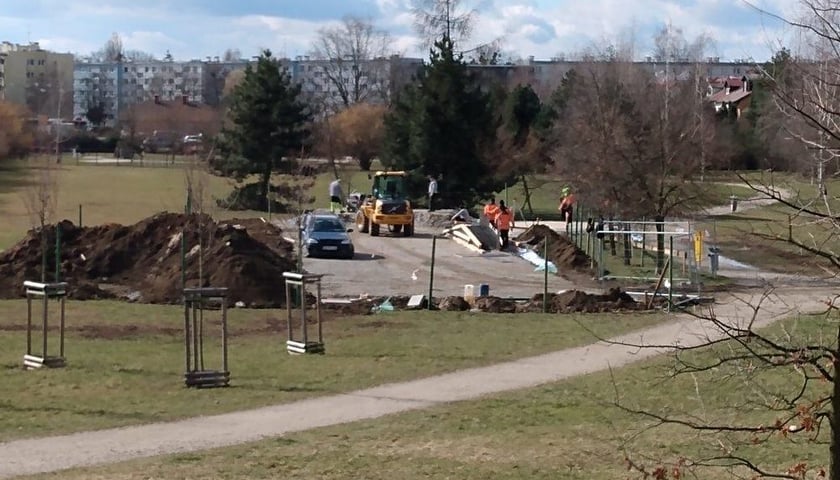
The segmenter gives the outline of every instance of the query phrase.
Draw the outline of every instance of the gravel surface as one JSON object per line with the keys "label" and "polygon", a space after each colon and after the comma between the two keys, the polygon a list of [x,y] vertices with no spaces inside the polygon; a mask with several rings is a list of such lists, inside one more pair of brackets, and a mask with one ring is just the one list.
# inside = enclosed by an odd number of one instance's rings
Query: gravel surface
{"label": "gravel surface", "polygon": [[[55,471],[70,468],[117,462],[130,459],[164,454],[194,451],[243,443],[309,429],[373,418],[448,402],[466,400],[500,392],[527,388],[605,369],[618,367],[663,353],[664,349],[642,349],[611,343],[600,342],[591,345],[481,368],[470,369],[408,382],[384,385],[364,390],[264,408],[174,422],[79,433],[68,435],[0,443],[0,478]],[[618,342],[651,345],[694,345],[719,336],[718,332],[710,330],[710,323],[681,314],[668,323],[615,338]],[[826,309],[821,302],[834,294],[833,290],[787,290],[768,298],[754,327],[758,327],[799,312],[816,312]],[[749,321],[751,311],[742,297],[729,296],[714,307],[718,317],[743,322]]]}
{"label": "gravel surface", "polygon": [[[440,230],[418,226],[414,237],[392,236],[386,233],[378,237],[374,237],[354,231],[351,235],[356,253],[354,260],[315,258],[304,258],[304,268],[309,272],[328,274],[321,280],[326,297],[358,297],[364,294],[378,296],[428,294],[433,234],[439,234]],[[492,295],[503,297],[528,298],[543,291],[543,273],[535,271],[532,265],[510,252],[490,252],[478,254],[446,238],[437,238],[434,271],[434,297],[443,297],[463,294],[465,284],[474,284],[477,292],[479,284],[488,284]],[[549,275],[549,292],[574,288],[575,283],[556,275]],[[288,229],[287,225],[281,224],[281,228]]]}

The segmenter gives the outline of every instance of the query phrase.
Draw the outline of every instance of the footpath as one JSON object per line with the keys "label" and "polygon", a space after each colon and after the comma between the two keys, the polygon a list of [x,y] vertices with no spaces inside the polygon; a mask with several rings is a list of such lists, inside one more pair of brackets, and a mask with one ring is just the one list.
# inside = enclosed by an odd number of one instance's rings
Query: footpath
{"label": "footpath", "polygon": [[[0,478],[56,471],[64,469],[110,463],[150,456],[196,451],[238,444],[316,428],[374,418],[446,403],[474,399],[487,395],[533,387],[611,368],[619,367],[664,353],[668,348],[638,348],[625,345],[698,345],[721,336],[709,321],[681,313],[664,324],[589,345],[479,368],[475,368],[401,383],[388,384],[349,393],[310,399],[292,403],[219,415],[194,418],[178,421],[0,443]],[[827,310],[824,302],[833,296],[833,289],[791,289],[780,291],[764,300],[753,327],[757,328],[800,313],[815,313]],[[716,318],[742,324],[751,321],[753,312],[748,303],[756,303],[762,292],[754,292],[753,296],[725,296],[713,307]]]}

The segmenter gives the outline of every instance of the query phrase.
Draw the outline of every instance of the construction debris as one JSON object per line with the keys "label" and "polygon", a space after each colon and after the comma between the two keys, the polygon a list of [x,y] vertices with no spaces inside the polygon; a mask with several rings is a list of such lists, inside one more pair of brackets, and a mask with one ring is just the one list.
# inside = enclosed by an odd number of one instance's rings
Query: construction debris
{"label": "construction debris", "polygon": [[483,225],[467,224],[458,224],[443,230],[443,235],[451,239],[465,247],[478,253],[482,253],[494,250],[499,250],[501,245],[499,237],[491,227]]}

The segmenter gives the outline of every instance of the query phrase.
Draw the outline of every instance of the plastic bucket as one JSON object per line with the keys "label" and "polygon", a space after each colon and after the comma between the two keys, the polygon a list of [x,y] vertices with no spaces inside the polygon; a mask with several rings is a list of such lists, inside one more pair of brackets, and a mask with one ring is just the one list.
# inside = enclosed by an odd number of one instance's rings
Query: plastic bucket
{"label": "plastic bucket", "polygon": [[466,284],[464,287],[464,293],[463,297],[465,301],[471,305],[475,304],[475,292],[474,285],[470,284]]}
{"label": "plastic bucket", "polygon": [[482,297],[488,297],[490,293],[490,288],[488,284],[480,284],[479,287],[479,296]]}

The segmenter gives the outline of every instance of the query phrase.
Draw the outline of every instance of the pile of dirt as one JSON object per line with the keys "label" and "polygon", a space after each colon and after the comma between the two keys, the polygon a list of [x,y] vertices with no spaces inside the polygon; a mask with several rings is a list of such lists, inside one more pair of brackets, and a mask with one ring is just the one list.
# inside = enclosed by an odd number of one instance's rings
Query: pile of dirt
{"label": "pile of dirt", "polygon": [[[69,283],[69,297],[74,298],[107,298],[109,291],[119,291],[132,300],[147,303],[181,303],[181,236],[185,237],[185,272],[187,286],[199,286],[199,275],[203,279],[202,286],[228,287],[230,304],[241,302],[250,307],[275,307],[284,305],[284,286],[282,274],[295,268],[291,245],[283,241],[278,228],[258,221],[243,221],[215,222],[207,215],[162,213],[128,226],[112,224],[81,228],[68,221],[46,227],[48,272],[54,269],[56,228],[61,229],[61,278]],[[31,230],[22,241],[0,255],[0,298],[15,298],[23,295],[23,280],[41,279],[41,230]],[[47,281],[53,281],[53,275],[48,274]],[[255,235],[249,235],[248,224]],[[205,247],[199,249],[199,239]]]}
{"label": "pile of dirt", "polygon": [[517,306],[515,301],[492,296],[488,296],[486,297],[480,297],[476,299],[475,306],[480,312],[495,313],[516,313],[517,309]]}
{"label": "pile of dirt", "polygon": [[541,256],[545,254],[546,241],[548,241],[548,260],[554,263],[559,272],[573,270],[581,272],[589,272],[593,264],[591,258],[566,237],[559,234],[547,226],[537,224],[530,227],[514,239],[518,244],[525,244]]}
{"label": "pile of dirt", "polygon": [[[548,295],[548,310],[552,313],[595,313],[638,310],[644,309],[644,305],[635,301],[631,296],[617,288],[612,288],[604,295],[590,294],[577,290],[570,290],[557,294],[552,293]],[[530,302],[524,306],[522,310],[533,312],[541,312],[543,307],[543,295],[541,293],[533,296]]]}
{"label": "pile of dirt", "polygon": [[469,304],[463,297],[459,296],[450,296],[441,300],[438,305],[438,309],[442,311],[466,311],[471,309]]}

